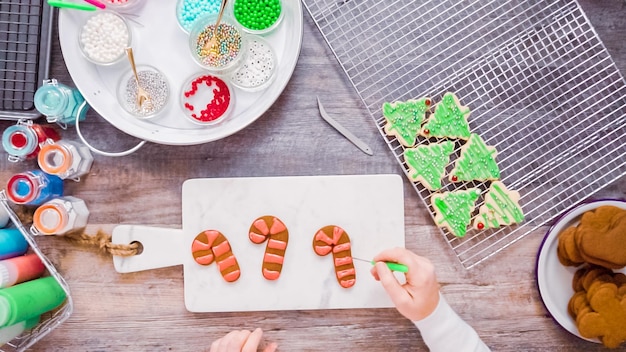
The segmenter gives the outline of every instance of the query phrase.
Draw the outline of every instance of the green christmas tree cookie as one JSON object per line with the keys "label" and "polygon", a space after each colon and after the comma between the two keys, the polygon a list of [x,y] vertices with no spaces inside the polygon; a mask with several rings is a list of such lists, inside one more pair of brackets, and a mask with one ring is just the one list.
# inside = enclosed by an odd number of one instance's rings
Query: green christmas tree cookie
{"label": "green christmas tree cookie", "polygon": [[467,120],[470,114],[470,110],[467,106],[462,106],[454,93],[447,92],[443,97],[441,102],[436,104],[434,113],[430,117],[425,125],[421,129],[420,134],[426,137],[435,137],[467,140],[470,135],[469,125]]}
{"label": "green christmas tree cookie", "polygon": [[479,209],[479,213],[473,223],[473,228],[480,230],[488,228],[496,228],[505,225],[510,225],[515,223],[519,223],[524,220],[524,215],[522,210],[518,203],[521,195],[516,191],[508,190],[502,182],[494,180],[491,184],[487,194],[485,196],[485,202]]}
{"label": "green christmas tree cookie", "polygon": [[464,237],[466,233],[467,227],[470,223],[472,213],[475,207],[475,203],[481,193],[479,189],[475,188],[470,189],[434,194],[431,198],[431,204],[436,212],[435,221],[437,226],[446,228],[454,235],[458,237]]}
{"label": "green christmas tree cookie", "polygon": [[442,187],[441,180],[445,173],[445,167],[449,162],[450,156],[454,150],[454,142],[446,141],[441,143],[432,143],[428,145],[421,145],[415,148],[406,149],[404,153],[404,159],[409,169],[409,175],[412,180],[420,182],[429,190],[436,190]]}
{"label": "green christmas tree cookie", "polygon": [[402,145],[409,147],[414,145],[422,123],[424,121],[426,113],[429,109],[431,102],[429,98],[425,97],[417,100],[412,99],[405,102],[384,103],[382,109],[386,122],[384,129],[386,134],[397,138]]}
{"label": "green christmas tree cookie", "polygon": [[454,168],[450,173],[449,177],[450,181],[455,182],[478,180],[476,181],[497,180],[500,178],[500,170],[495,160],[497,153],[495,147],[487,146],[479,135],[472,133],[468,141],[461,148],[460,156],[457,160]]}

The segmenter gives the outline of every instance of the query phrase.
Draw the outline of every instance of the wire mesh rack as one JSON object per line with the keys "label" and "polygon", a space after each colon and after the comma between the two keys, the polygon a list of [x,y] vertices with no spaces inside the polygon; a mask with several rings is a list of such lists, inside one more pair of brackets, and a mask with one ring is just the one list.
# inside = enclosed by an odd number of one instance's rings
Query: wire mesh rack
{"label": "wire mesh rack", "polygon": [[48,77],[50,54],[50,49],[53,18],[53,10],[42,0],[0,0],[0,119],[33,119],[40,116],[34,105],[34,95],[41,82]]}
{"label": "wire mesh rack", "polygon": [[[403,101],[429,95],[436,104],[446,92],[455,92],[463,104],[471,109],[469,120],[471,130],[497,149],[502,182],[521,194],[520,202],[526,218],[522,224],[481,231],[470,229],[462,239],[442,228],[442,233],[464,267],[471,268],[553,220],[559,213],[573,206],[626,173],[626,85],[623,77],[577,2],[562,0],[469,1],[363,0],[303,0],[305,6],[365,105],[408,178],[409,172],[403,157],[405,147],[384,132],[385,119],[381,107],[384,102]],[[489,184],[479,182],[451,183],[446,180],[440,192],[477,187],[484,191]],[[434,218],[430,199],[433,193],[418,183],[412,184]],[[446,169],[448,174],[460,153],[461,144],[456,141],[456,148]],[[415,146],[431,143],[436,140],[419,137]],[[485,202],[482,196],[477,202],[476,210]]]}
{"label": "wire mesh rack", "polygon": [[50,260],[42,253],[30,232],[26,229],[21,221],[9,205],[5,190],[0,190],[0,207],[4,208],[8,213],[11,220],[11,224],[20,231],[30,246],[30,251],[37,254],[47,269],[47,275],[54,277],[66,293],[66,299],[60,306],[52,311],[42,314],[39,323],[31,329],[26,331],[5,344],[0,346],[0,352],[21,352],[26,350],[56,328],[70,317],[73,311],[73,303],[68,284],[58,272]]}

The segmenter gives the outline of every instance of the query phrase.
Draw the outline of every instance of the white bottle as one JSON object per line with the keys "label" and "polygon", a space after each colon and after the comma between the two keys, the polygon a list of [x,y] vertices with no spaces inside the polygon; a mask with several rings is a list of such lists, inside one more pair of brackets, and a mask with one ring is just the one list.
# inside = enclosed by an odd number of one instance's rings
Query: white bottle
{"label": "white bottle", "polygon": [[54,141],[49,139],[45,143],[41,145],[41,149],[38,155],[38,163],[42,171],[59,177],[62,179],[72,179],[78,181],[81,177],[88,173],[93,163],[94,158],[89,149],[86,145],[71,141],[64,140]]}
{"label": "white bottle", "polygon": [[71,196],[64,196],[49,201],[43,204],[35,210],[33,217],[33,224],[30,230],[36,235],[62,235],[70,231],[86,227],[89,215],[89,211],[84,201],[78,198]]}
{"label": "white bottle", "polygon": [[0,205],[0,228],[3,228],[7,226],[10,220],[9,214],[5,207],[2,205]]}
{"label": "white bottle", "polygon": [[39,322],[40,318],[41,317],[37,316],[31,319],[17,323],[13,325],[1,328],[0,329],[0,346],[1,346],[22,334],[24,331],[34,328]]}

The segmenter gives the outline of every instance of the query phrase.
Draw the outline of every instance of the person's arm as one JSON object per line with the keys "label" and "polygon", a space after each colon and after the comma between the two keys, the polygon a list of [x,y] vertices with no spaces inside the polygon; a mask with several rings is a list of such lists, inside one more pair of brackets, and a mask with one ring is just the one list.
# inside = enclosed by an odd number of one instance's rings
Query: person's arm
{"label": "person's arm", "polygon": [[414,325],[420,330],[422,338],[431,351],[456,351],[481,352],[490,350],[479,337],[475,330],[459,317],[457,313],[449,306],[444,297],[440,295],[439,302],[434,311],[428,316],[421,320],[413,321]]}
{"label": "person's arm", "polygon": [[[489,351],[489,349],[478,336],[474,329],[462,320],[452,309],[441,295],[433,266],[430,261],[403,248],[394,248],[382,252],[373,258],[377,262],[371,272],[375,279],[379,280],[399,312],[414,323],[421,333],[424,341],[432,352],[446,351]],[[383,262],[388,261],[404,264],[408,267],[408,271],[405,275],[407,283],[401,284]]]}

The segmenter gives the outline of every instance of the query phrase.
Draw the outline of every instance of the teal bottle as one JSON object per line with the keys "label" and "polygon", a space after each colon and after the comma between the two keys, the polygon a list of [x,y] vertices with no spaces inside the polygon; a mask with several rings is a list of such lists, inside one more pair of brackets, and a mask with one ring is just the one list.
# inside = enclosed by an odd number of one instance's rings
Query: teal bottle
{"label": "teal bottle", "polygon": [[81,93],[76,88],[72,88],[60,83],[55,79],[45,80],[43,84],[36,92],[34,98],[34,103],[37,110],[44,115],[49,123],[71,124],[75,124],[77,120],[82,121],[84,120],[88,109],[88,105],[81,107],[85,100]]}

